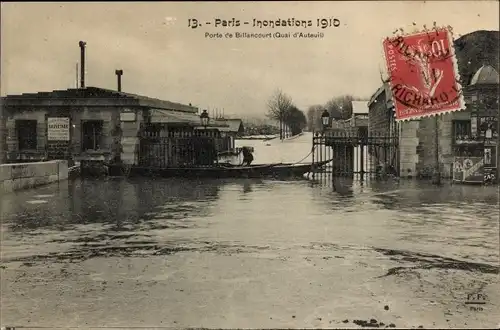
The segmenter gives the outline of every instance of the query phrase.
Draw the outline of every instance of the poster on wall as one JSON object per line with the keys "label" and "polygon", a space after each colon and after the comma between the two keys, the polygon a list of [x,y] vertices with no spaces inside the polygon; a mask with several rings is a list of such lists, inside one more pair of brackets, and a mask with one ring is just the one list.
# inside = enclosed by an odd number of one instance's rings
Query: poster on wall
{"label": "poster on wall", "polygon": [[453,181],[459,182],[472,183],[482,183],[484,180],[484,157],[455,157],[453,167]]}
{"label": "poster on wall", "polygon": [[48,117],[47,120],[47,136],[49,141],[70,141],[70,118],[66,117]]}
{"label": "poster on wall", "polygon": [[497,138],[497,117],[493,117],[489,116],[491,117],[480,117],[479,120],[480,134],[481,137],[487,140],[495,138]]}

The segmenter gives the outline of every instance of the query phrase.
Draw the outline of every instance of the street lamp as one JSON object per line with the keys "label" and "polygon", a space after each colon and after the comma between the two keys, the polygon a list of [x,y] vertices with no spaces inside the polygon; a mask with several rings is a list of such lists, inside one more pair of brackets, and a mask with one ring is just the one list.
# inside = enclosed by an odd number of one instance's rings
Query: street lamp
{"label": "street lamp", "polygon": [[321,117],[323,129],[323,131],[329,126],[330,120],[330,113],[325,109],[322,114]]}
{"label": "street lamp", "polygon": [[207,110],[203,110],[203,111],[200,116],[201,124],[204,126],[205,130],[208,125],[210,119]]}

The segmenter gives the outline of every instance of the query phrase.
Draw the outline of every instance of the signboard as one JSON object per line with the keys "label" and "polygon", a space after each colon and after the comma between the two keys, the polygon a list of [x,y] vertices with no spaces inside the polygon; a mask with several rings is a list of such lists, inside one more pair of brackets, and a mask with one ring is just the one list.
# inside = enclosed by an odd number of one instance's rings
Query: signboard
{"label": "signboard", "polygon": [[125,110],[120,113],[120,121],[125,122],[135,122],[136,120],[136,113],[130,110]]}
{"label": "signboard", "polygon": [[496,152],[495,147],[485,147],[484,150],[483,154],[484,156],[484,163],[485,167],[496,167]]}
{"label": "signboard", "polygon": [[496,173],[496,168],[485,168],[484,173],[484,182],[487,183],[495,183],[497,182]]}
{"label": "signboard", "polygon": [[484,179],[484,157],[455,157],[453,167],[453,180],[457,182],[474,183],[483,183]]}
{"label": "signboard", "polygon": [[455,55],[452,37],[448,30],[444,28],[435,28],[435,29],[414,34],[393,37],[385,39],[383,43],[390,84],[395,110],[396,120],[410,120],[432,115],[441,114],[464,109],[465,106],[460,84],[458,82],[458,68]]}
{"label": "signboard", "polygon": [[48,117],[47,120],[47,131],[48,137],[47,135],[49,141],[70,141],[70,118],[66,117]]}

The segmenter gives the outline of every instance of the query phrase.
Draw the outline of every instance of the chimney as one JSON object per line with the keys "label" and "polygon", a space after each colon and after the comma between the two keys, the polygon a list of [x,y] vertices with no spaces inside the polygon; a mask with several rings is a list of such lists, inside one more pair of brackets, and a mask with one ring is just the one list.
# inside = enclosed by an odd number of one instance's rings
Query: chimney
{"label": "chimney", "polygon": [[86,42],[82,41],[80,41],[79,44],[81,56],[80,73],[80,86],[81,88],[85,88],[85,50]]}
{"label": "chimney", "polygon": [[115,74],[117,75],[117,87],[119,92],[123,91],[122,90],[121,85],[121,77],[123,74],[123,70],[115,70]]}

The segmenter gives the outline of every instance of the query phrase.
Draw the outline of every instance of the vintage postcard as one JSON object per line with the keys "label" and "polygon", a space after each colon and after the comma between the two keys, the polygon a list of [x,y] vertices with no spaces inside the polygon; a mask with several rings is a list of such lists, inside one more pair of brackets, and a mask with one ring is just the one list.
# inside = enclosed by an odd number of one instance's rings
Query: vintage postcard
{"label": "vintage postcard", "polygon": [[156,329],[409,328],[497,328],[500,324],[499,243],[500,124],[499,97],[499,1],[254,1],[56,2],[1,2],[0,213],[0,327],[4,329]]}

